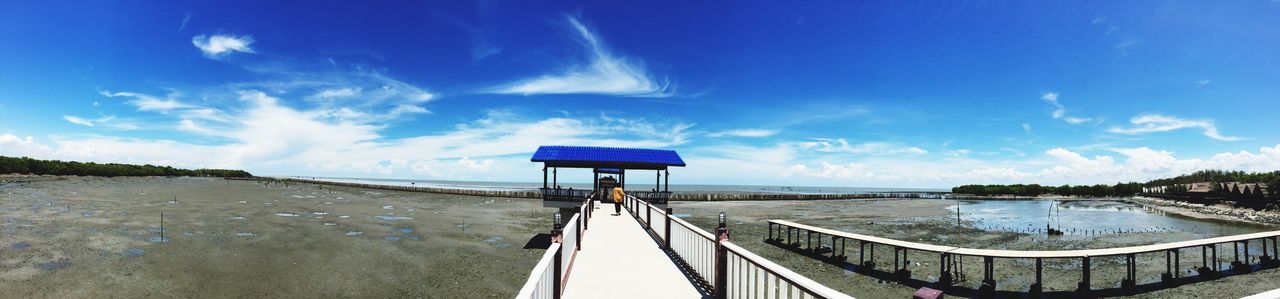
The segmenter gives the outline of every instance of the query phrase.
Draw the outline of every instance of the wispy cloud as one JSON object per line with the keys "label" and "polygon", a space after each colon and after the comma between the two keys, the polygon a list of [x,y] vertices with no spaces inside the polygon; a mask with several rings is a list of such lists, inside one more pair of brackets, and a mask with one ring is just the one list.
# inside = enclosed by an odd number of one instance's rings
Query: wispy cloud
{"label": "wispy cloud", "polygon": [[256,41],[250,36],[240,36],[216,34],[214,35],[205,35],[201,34],[192,38],[193,45],[202,51],[206,57],[213,59],[218,59],[235,52],[250,53],[255,53],[253,49],[249,46]]}
{"label": "wispy cloud", "polygon": [[726,130],[709,133],[706,136],[715,138],[720,137],[751,137],[755,138],[772,136],[778,133],[778,130],[764,129],[735,129],[731,130]]}
{"label": "wispy cloud", "polygon": [[1032,132],[1032,127],[1030,123],[1022,123],[1021,126],[1022,127],[1024,131],[1029,133]]}
{"label": "wispy cloud", "polygon": [[97,127],[99,126],[123,130],[135,130],[139,128],[137,125],[127,122],[118,121],[115,116],[106,116],[95,119],[90,119],[69,115],[64,115],[62,119],[74,124],[89,127]]}
{"label": "wispy cloud", "polygon": [[173,98],[160,98],[155,96],[131,92],[111,92],[106,90],[98,92],[102,95],[108,97],[122,97],[133,98],[128,102],[135,106],[140,110],[145,111],[154,111],[165,112],[173,110],[182,109],[193,108],[194,106],[181,102]]}
{"label": "wispy cloud", "polygon": [[1211,80],[1205,79],[1201,79],[1203,80],[1198,80],[1194,82],[1195,87],[1202,87],[1211,83]]}
{"label": "wispy cloud", "polygon": [[178,29],[179,33],[185,29],[192,17],[192,13],[190,11],[186,11],[183,18],[181,21],[180,26]]}
{"label": "wispy cloud", "polygon": [[669,82],[664,79],[657,79],[646,69],[641,61],[613,54],[606,46],[601,38],[575,17],[569,16],[567,21],[572,30],[578,35],[579,41],[589,51],[587,64],[570,66],[563,71],[492,88],[486,92],[505,94],[596,94],[641,97],[666,97],[674,95],[674,91]]}
{"label": "wispy cloud", "polygon": [[1093,118],[1086,118],[1070,116],[1066,116],[1066,108],[1058,101],[1059,94],[1055,92],[1047,92],[1041,95],[1041,100],[1049,104],[1055,108],[1051,113],[1052,119],[1060,119],[1070,124],[1077,125],[1093,121]]}
{"label": "wispy cloud", "polygon": [[866,142],[858,144],[850,144],[847,140],[842,138],[837,139],[815,138],[809,141],[799,143],[802,148],[820,152],[831,153],[865,154],[870,155],[894,155],[903,154],[920,155],[927,154],[927,151],[918,147],[905,146],[884,142]]}
{"label": "wispy cloud", "polygon": [[1134,117],[1129,122],[1134,126],[1125,128],[1119,127],[1112,127],[1107,131],[1113,133],[1131,135],[1159,132],[1164,132],[1188,128],[1201,129],[1204,135],[1213,139],[1225,141],[1238,141],[1244,139],[1240,137],[1222,135],[1212,120],[1202,119],[1198,120],[1186,119],[1158,114],[1147,114]]}

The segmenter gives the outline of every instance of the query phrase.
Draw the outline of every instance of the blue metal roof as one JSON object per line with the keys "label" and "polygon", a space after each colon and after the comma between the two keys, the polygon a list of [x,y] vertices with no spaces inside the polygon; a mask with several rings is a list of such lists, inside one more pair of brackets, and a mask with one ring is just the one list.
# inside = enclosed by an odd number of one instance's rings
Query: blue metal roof
{"label": "blue metal roof", "polygon": [[531,162],[544,162],[547,166],[558,167],[648,169],[664,169],[669,166],[687,166],[675,151],[671,150],[582,146],[540,146],[531,158]]}

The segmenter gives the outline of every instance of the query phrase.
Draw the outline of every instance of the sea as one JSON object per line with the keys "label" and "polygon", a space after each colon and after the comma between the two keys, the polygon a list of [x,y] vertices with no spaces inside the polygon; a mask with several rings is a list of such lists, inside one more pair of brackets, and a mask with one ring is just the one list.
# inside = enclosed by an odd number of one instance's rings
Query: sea
{"label": "sea", "polygon": [[[674,192],[707,194],[728,193],[739,194],[746,193],[769,194],[850,194],[885,193],[946,192],[951,190],[942,189],[894,188],[852,187],[796,186],[775,185],[771,186],[759,185],[710,185],[688,184],[671,184],[669,188]],[[308,179],[337,182],[400,186],[409,186],[492,191],[533,191],[543,186],[540,182],[491,182],[469,181],[429,180],[401,179],[354,178],[344,177],[301,177],[291,176],[286,178]],[[560,183],[560,188],[591,189],[591,184],[569,183]],[[629,183],[631,190],[647,188],[653,189],[654,185]]]}

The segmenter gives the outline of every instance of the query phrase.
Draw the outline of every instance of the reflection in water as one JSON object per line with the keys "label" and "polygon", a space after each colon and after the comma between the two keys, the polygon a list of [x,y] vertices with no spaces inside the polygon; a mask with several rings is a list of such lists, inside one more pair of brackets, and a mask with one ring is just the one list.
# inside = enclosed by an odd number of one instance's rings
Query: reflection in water
{"label": "reflection in water", "polygon": [[[1249,223],[1200,219],[1169,213],[1117,198],[1105,198],[1093,200],[963,200],[960,208],[962,220],[973,221],[974,226],[986,230],[1042,233],[1047,224],[1063,230],[1069,234],[1080,235],[1148,232],[1185,232],[1204,237],[1224,236],[1273,230],[1273,227]],[[955,211],[954,205],[950,210]]]}

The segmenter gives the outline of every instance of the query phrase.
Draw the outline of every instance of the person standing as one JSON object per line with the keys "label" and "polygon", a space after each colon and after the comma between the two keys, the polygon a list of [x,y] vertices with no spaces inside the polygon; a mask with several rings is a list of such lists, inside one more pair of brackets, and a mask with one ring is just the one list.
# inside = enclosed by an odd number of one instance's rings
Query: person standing
{"label": "person standing", "polygon": [[621,206],[624,199],[625,195],[623,188],[619,185],[615,185],[615,186],[612,190],[612,198],[614,202],[615,210],[614,216],[621,215]]}

